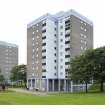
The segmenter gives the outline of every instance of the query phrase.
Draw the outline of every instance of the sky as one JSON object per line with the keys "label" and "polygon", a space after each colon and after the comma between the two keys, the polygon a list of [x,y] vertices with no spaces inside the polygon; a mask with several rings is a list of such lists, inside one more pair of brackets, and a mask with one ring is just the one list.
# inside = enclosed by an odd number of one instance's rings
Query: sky
{"label": "sky", "polygon": [[5,41],[11,43],[17,44],[19,47],[19,64],[26,64],[27,62],[27,24],[32,21],[43,15],[47,13],[54,14],[60,11],[67,11],[71,9],[73,9],[91,20],[92,22],[93,20],[94,28],[94,48],[100,47],[105,45],[105,0],[0,0],[0,41]]}

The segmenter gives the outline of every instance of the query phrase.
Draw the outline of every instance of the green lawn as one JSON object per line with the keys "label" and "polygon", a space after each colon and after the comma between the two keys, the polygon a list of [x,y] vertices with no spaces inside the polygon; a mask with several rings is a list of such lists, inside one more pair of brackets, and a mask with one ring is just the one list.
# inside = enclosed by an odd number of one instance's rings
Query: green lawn
{"label": "green lawn", "polygon": [[13,92],[6,92],[4,93],[0,93],[0,105],[105,105],[105,93],[89,93],[87,94],[83,93],[73,94],[58,94],[46,96],[38,96],[26,94],[19,93]]}

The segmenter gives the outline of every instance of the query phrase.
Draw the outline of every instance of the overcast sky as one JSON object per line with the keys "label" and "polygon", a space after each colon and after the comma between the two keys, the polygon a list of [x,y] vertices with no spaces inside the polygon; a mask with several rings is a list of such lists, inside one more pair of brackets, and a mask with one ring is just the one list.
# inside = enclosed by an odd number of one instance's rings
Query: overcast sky
{"label": "overcast sky", "polygon": [[19,64],[26,64],[26,47],[27,29],[27,24],[33,20],[47,13],[54,14],[60,11],[66,11],[72,9],[76,10],[78,12],[93,21],[94,25],[94,48],[98,47],[103,46],[105,45],[105,0],[0,0],[0,40],[16,44],[19,46]]}

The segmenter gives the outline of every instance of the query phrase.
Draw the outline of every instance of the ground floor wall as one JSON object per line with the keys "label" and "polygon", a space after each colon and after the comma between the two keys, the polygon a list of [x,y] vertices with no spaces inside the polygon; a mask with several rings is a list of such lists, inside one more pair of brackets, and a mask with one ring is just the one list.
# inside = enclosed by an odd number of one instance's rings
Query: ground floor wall
{"label": "ground floor wall", "polygon": [[[70,91],[68,92],[79,91],[84,91],[85,89],[85,84],[78,84],[80,85],[73,84],[73,82],[71,80],[67,79],[28,79],[27,82],[27,88],[30,90],[40,91],[55,92],[61,91],[64,92],[62,91],[66,92]],[[90,86],[88,83],[88,88]]]}

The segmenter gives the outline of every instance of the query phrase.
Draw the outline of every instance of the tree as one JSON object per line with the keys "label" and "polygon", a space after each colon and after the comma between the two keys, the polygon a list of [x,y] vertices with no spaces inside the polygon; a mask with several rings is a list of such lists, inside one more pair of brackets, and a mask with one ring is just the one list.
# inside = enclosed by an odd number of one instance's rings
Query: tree
{"label": "tree", "polygon": [[1,69],[0,72],[0,82],[3,82],[5,80],[3,75],[1,73]]}
{"label": "tree", "polygon": [[99,81],[100,85],[100,92],[103,92],[104,90],[103,85],[105,81],[105,47],[101,47],[94,50],[94,66],[93,64],[94,70],[94,80],[95,80]]}
{"label": "tree", "polygon": [[26,87],[26,72],[27,68],[26,65],[22,64],[24,65],[18,65],[14,67],[13,68],[11,72],[11,78],[9,78],[13,81],[24,81]]}
{"label": "tree", "polygon": [[[78,80],[83,82],[83,80],[86,84],[87,85],[87,84],[91,79],[99,81],[100,85],[100,92],[103,92],[104,90],[103,85],[105,81],[105,47],[99,47],[101,48],[97,48],[93,50],[87,50],[84,54],[74,58],[75,59],[71,60],[71,65],[70,65],[71,67],[69,73],[71,75],[70,77],[74,80]],[[87,88],[87,86],[85,87]]]}
{"label": "tree", "polygon": [[86,94],[88,92],[87,85],[91,80],[92,78],[91,63],[90,64],[89,59],[91,55],[88,54],[91,52],[92,52],[92,50],[88,50],[87,52],[79,56],[78,56],[71,60],[70,65],[70,72],[69,70],[70,78],[74,81],[78,81],[86,84]]}

